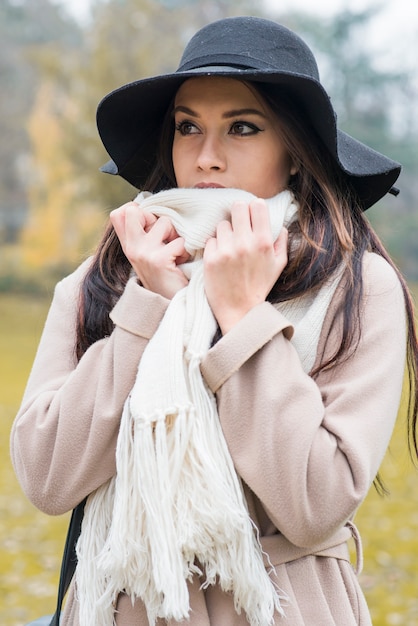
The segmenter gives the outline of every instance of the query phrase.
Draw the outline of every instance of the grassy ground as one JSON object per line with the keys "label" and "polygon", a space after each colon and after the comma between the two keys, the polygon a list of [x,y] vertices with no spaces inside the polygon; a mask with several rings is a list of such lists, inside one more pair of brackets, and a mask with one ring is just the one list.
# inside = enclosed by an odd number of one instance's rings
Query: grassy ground
{"label": "grassy ground", "polygon": [[[9,431],[20,401],[39,338],[47,308],[46,302],[0,295],[0,457],[2,461],[0,468],[0,626],[20,626],[42,614],[53,612],[63,543],[69,517],[50,518],[37,511],[25,498],[15,478],[9,459]],[[382,475],[392,495],[382,499],[372,490],[357,515],[356,522],[361,531],[364,547],[365,565],[360,579],[372,613],[374,626],[418,626],[418,473],[412,466],[408,458],[405,440],[405,428],[400,419],[382,467]]]}
{"label": "grassy ground", "polygon": [[41,615],[53,612],[61,557],[68,517],[51,518],[37,511],[24,496],[16,480],[9,458],[9,435],[12,422],[21,398],[35,352],[47,310],[47,303],[24,298],[13,298],[1,294],[0,299],[0,455],[2,461],[0,467],[0,625],[5,626],[19,626]]}

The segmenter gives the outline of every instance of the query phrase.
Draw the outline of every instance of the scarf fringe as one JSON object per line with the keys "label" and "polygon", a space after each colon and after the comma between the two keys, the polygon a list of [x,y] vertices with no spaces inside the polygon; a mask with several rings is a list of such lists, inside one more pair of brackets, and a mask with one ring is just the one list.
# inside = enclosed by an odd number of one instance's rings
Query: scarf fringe
{"label": "scarf fringe", "polygon": [[[115,493],[115,482],[113,478],[94,492],[88,499],[85,507],[81,533],[76,548],[78,562],[84,565],[77,568],[75,593],[79,603],[79,616],[80,624],[100,624],[114,626],[114,607],[117,599],[118,591],[111,589],[105,574],[98,564],[100,554],[109,532],[112,520],[112,510]],[[86,528],[94,528],[96,532],[90,533],[85,531]]]}
{"label": "scarf fringe", "polygon": [[[115,480],[101,488],[102,495],[88,501],[85,522],[102,529],[93,546],[78,545],[78,556],[82,559],[84,550],[96,556],[91,568],[83,570],[86,578],[77,577],[79,588],[90,589],[90,600],[86,598],[84,616],[80,615],[80,623],[113,624],[113,607],[122,588],[132,599],[141,598],[146,607],[150,624],[155,624],[157,618],[179,621],[189,618],[190,609],[187,582],[195,575],[202,576],[202,588],[218,583],[224,591],[233,593],[236,613],[244,610],[251,626],[265,626],[273,622],[273,611],[283,612],[280,601],[285,595],[277,592],[265,569],[255,529],[248,514],[242,489],[228,455],[216,420],[209,419],[213,428],[203,429],[194,409],[190,407],[165,416],[161,414],[154,422],[133,420],[126,409],[120,436],[136,442],[127,455],[127,461]],[[119,488],[118,481],[125,482],[125,473],[136,477],[130,494]],[[101,507],[114,498],[112,516],[102,520]],[[140,519],[134,519],[130,512],[142,511]],[[200,455],[203,450],[210,450],[212,454]],[[228,466],[228,477],[221,471]],[[219,506],[213,507],[214,497]]]}

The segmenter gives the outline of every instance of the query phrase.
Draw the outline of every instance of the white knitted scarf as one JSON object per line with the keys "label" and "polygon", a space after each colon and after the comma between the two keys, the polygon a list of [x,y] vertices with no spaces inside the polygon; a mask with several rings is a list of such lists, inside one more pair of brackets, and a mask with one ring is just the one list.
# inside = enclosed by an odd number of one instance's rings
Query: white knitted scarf
{"label": "white knitted scarf", "polygon": [[[190,610],[187,582],[195,575],[201,576],[203,588],[218,583],[224,591],[232,593],[237,614],[244,610],[251,626],[267,626],[274,623],[274,611],[284,614],[280,601],[286,597],[272,582],[264,566],[262,551],[255,526],[249,516],[241,482],[236,473],[222,432],[215,399],[200,373],[200,362],[210,347],[217,326],[204,292],[202,255],[205,243],[214,233],[219,221],[229,217],[231,204],[238,199],[249,201],[255,197],[245,191],[226,189],[175,189],[155,194],[141,194],[137,199],[143,209],[160,216],[169,215],[176,230],[185,240],[185,246],[193,259],[181,267],[190,278],[188,286],[178,292],[171,301],[159,326],[143,353],[134,386],[124,406],[116,452],[117,475],[90,495],[86,505],[81,535],[77,545],[78,563],[76,577],[81,626],[113,626],[115,604],[121,591],[144,602],[151,626],[159,619],[180,621],[188,618]],[[339,279],[334,277],[320,289],[315,298],[299,298],[279,307],[295,326],[293,340],[306,373],[312,368],[324,317]],[[283,224],[295,220],[297,209],[291,193],[286,191],[268,200],[273,236],[277,237]]]}

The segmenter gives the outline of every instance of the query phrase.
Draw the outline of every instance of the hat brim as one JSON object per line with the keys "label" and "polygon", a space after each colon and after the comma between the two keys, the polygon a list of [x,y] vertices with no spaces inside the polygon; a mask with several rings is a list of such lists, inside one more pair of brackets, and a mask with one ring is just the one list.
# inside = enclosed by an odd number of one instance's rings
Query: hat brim
{"label": "hat brim", "polygon": [[123,86],[104,97],[97,108],[97,126],[103,144],[112,159],[100,169],[104,172],[120,176],[138,189],[142,188],[155,164],[162,121],[180,85],[189,78],[207,76],[221,76],[247,81],[287,87],[303,105],[310,120],[326,147],[333,156],[355,190],[364,210],[370,207],[391,190],[401,171],[401,165],[376,151],[337,128],[334,110],[326,92],[319,82],[311,78],[298,74],[264,70],[257,70],[220,66],[212,66],[143,79]]}

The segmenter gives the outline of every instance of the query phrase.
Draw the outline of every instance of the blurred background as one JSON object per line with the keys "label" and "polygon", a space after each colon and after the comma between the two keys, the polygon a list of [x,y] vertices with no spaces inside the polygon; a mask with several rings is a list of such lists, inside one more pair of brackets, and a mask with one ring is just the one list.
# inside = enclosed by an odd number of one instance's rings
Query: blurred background
{"label": "blurred background", "polygon": [[[53,612],[62,549],[68,517],[50,518],[36,511],[26,500],[16,481],[9,461],[8,440],[11,425],[22,395],[55,283],[92,252],[106,222],[108,211],[132,198],[136,191],[122,180],[101,174],[98,167],[108,159],[97,134],[95,120],[96,105],[107,92],[127,82],[176,69],[184,45],[196,30],[212,20],[231,15],[258,15],[275,19],[295,30],[310,44],[318,59],[321,76],[336,108],[340,127],[361,140],[403,164],[399,197],[387,196],[366,213],[415,293],[418,279],[418,6],[406,0],[315,0],[257,0],[67,0],[0,0],[0,447],[0,625],[19,626],[43,613]],[[366,562],[362,580],[376,626],[418,625],[418,474],[408,460],[403,410],[381,472],[391,495],[383,499],[372,491],[357,517],[364,542]]]}

